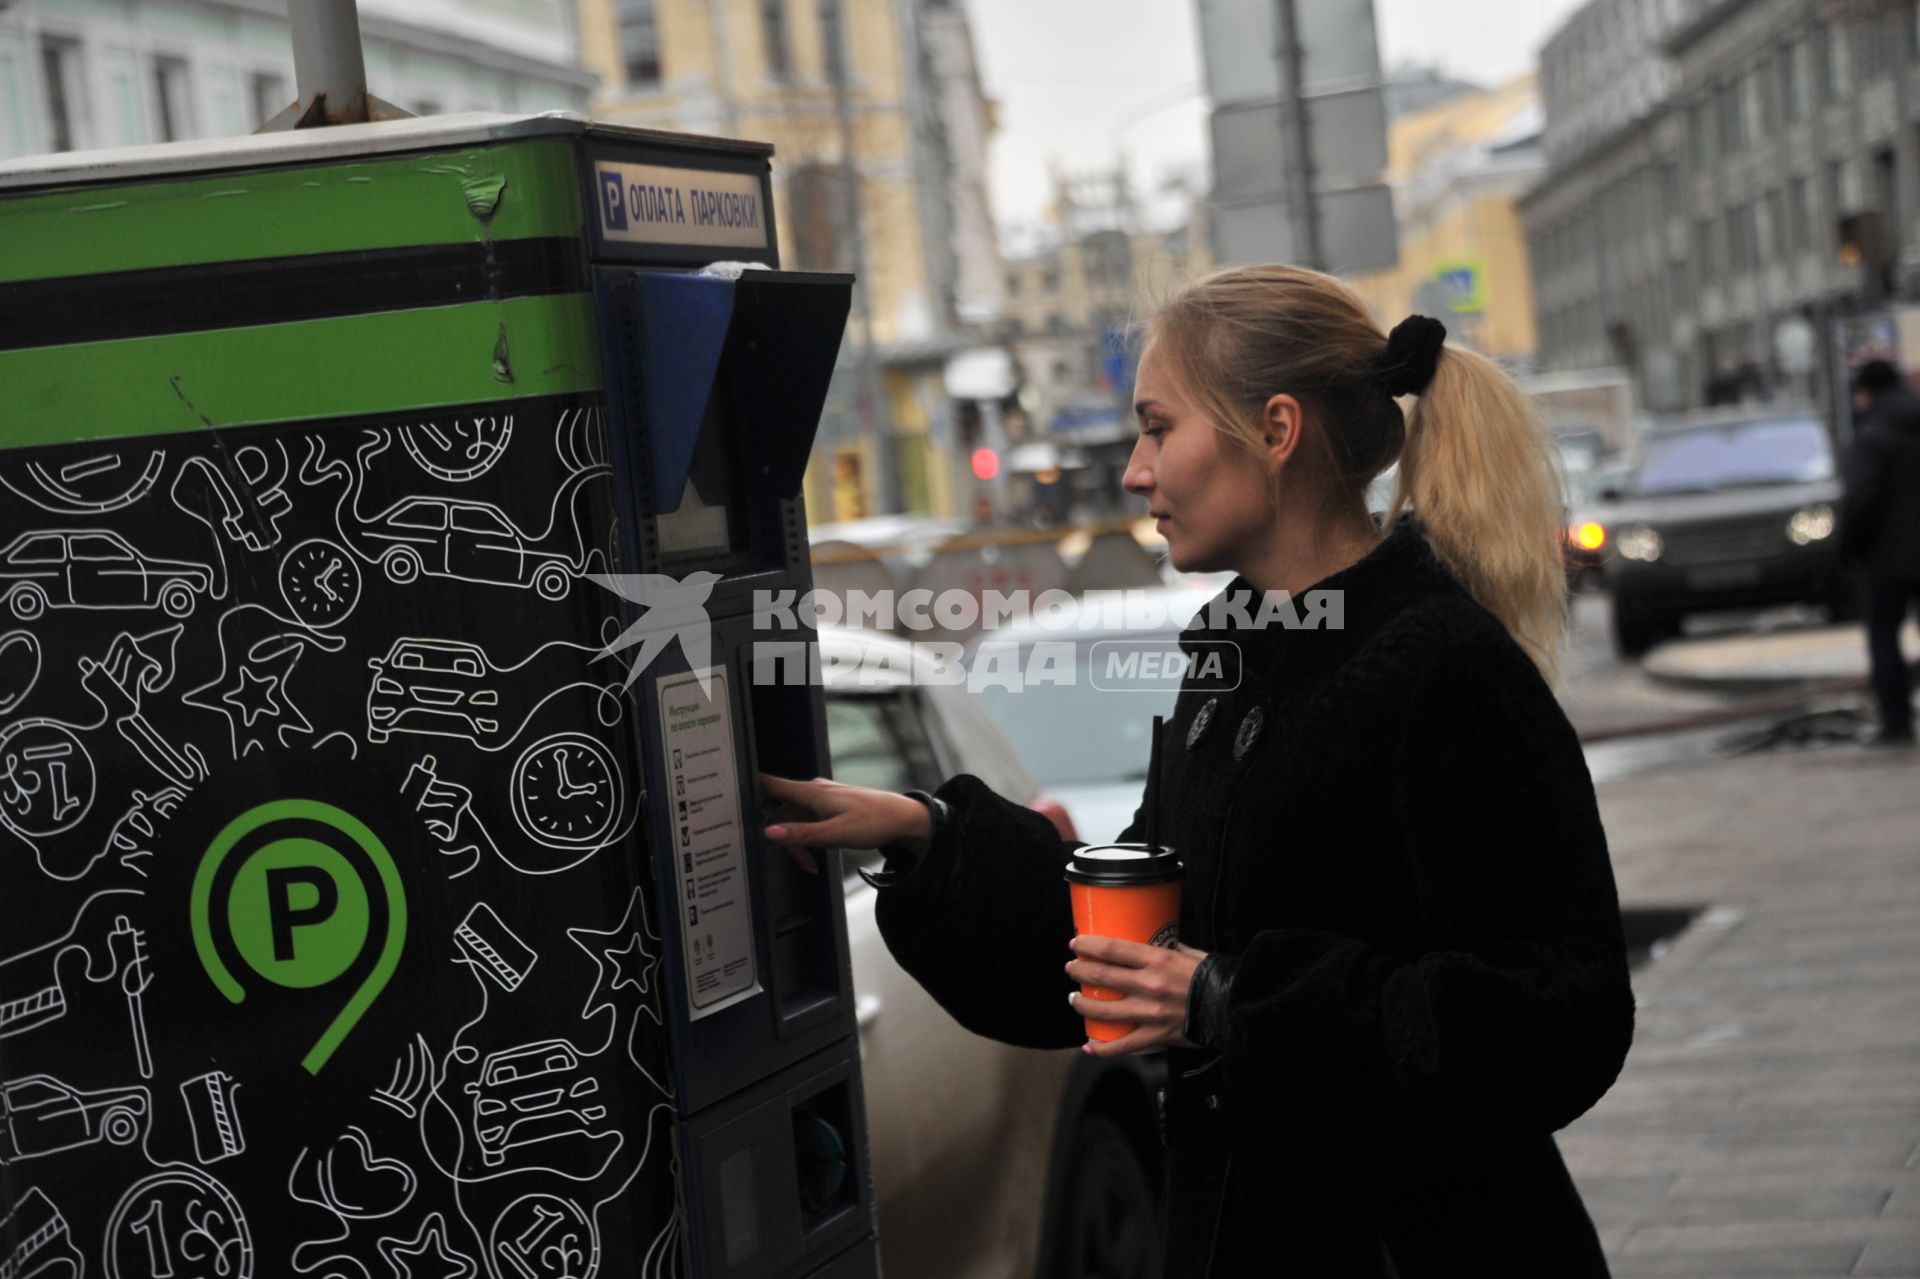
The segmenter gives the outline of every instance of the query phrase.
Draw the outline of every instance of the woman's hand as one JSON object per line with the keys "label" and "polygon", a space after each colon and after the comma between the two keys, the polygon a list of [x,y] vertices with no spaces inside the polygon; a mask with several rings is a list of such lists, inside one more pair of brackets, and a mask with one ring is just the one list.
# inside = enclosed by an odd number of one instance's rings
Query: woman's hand
{"label": "woman's hand", "polygon": [[1171,948],[1102,936],[1081,935],[1070,943],[1078,958],[1066,964],[1067,975],[1078,982],[1119,992],[1123,998],[1114,1001],[1098,1000],[1075,992],[1068,997],[1076,1011],[1091,1019],[1136,1023],[1135,1029],[1119,1039],[1108,1041],[1089,1040],[1083,1050],[1097,1056],[1112,1056],[1146,1051],[1170,1045],[1190,1048],[1198,1047],[1183,1035],[1187,1019],[1189,990],[1194,972],[1208,953],[1177,943]]}
{"label": "woman's hand", "polygon": [[810,848],[876,848],[895,843],[924,843],[931,835],[931,818],[924,804],[906,795],[819,779],[800,781],[761,773],[757,776],[763,794],[776,803],[772,823],[762,831],[767,841],[784,846],[808,873],[818,873],[818,862]]}

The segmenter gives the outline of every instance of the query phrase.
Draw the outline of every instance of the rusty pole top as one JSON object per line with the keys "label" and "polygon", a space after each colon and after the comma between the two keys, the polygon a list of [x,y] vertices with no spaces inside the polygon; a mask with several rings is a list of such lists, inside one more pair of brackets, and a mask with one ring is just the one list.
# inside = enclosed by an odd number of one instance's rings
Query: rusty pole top
{"label": "rusty pole top", "polygon": [[366,122],[370,118],[367,86],[356,0],[290,0],[289,10],[298,96],[298,127]]}

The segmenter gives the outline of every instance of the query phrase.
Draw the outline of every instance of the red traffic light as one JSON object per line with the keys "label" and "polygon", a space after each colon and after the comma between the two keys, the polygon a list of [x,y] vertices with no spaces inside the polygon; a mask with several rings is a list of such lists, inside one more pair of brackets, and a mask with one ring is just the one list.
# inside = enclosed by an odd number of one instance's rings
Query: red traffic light
{"label": "red traffic light", "polygon": [[974,450],[971,456],[971,467],[974,476],[981,481],[991,480],[997,476],[1000,465],[999,457],[994,449],[984,447]]}

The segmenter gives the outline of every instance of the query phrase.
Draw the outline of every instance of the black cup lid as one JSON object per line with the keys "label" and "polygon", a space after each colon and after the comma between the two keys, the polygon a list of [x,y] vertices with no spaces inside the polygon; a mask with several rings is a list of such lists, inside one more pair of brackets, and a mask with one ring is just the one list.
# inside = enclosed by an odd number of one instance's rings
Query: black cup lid
{"label": "black cup lid", "polygon": [[1141,886],[1177,881],[1183,877],[1183,866],[1172,849],[1141,844],[1110,844],[1081,847],[1067,862],[1064,874],[1067,881],[1093,885],[1118,887]]}

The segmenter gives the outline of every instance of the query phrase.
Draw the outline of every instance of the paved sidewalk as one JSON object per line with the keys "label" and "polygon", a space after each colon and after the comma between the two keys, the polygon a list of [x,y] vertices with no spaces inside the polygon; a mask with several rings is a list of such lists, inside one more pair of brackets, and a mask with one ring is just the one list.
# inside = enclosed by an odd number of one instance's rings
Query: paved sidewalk
{"label": "paved sidewalk", "polygon": [[[1642,670],[1655,681],[1683,688],[1754,691],[1868,676],[1869,664],[1864,628],[1858,623],[1684,638],[1657,646],[1642,661]],[[1910,622],[1902,631],[1903,650],[1910,663],[1920,664],[1920,634]]]}
{"label": "paved sidewalk", "polygon": [[1636,977],[1638,1032],[1625,1072],[1607,1098],[1560,1137],[1620,1277],[1895,1276],[1920,1279],[1920,754],[1845,748],[1700,763],[1604,784],[1599,794],[1625,906],[1701,905],[1709,910]]}

